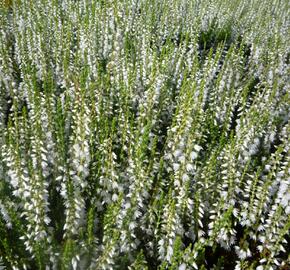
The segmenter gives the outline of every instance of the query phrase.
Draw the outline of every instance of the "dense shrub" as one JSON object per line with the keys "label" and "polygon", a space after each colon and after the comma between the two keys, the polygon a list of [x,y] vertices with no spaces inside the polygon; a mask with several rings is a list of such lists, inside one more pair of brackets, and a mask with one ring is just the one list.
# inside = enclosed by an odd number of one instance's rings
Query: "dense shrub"
{"label": "dense shrub", "polygon": [[290,227],[289,152],[289,3],[285,0],[174,0],[170,1],[146,0],[101,1],[97,0],[38,0],[24,1],[6,1],[0,8],[0,260],[6,269],[223,269],[289,269],[289,231]]}

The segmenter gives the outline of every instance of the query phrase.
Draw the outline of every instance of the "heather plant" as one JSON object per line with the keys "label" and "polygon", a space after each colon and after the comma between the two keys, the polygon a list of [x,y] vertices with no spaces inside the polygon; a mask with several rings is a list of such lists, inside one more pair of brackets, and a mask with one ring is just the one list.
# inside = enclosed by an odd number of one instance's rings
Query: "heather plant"
{"label": "heather plant", "polygon": [[172,270],[211,269],[260,270],[289,269],[290,194],[289,139],[289,81],[290,67],[289,2],[285,0],[214,0],[175,0],[171,1],[145,0],[102,1],[98,0],[39,0],[27,1],[0,1],[0,269],[131,269],[168,269]]}

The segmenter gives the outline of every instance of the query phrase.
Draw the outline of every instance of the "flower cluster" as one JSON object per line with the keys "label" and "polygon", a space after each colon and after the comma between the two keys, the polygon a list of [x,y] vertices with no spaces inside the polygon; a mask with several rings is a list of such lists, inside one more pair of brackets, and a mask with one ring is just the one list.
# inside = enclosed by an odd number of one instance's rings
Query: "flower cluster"
{"label": "flower cluster", "polygon": [[185,0],[163,1],[137,0],[104,1],[94,0],[47,0],[19,1],[13,0],[0,5],[0,265],[12,269],[183,269],[283,269],[289,265],[290,194],[289,123],[289,1],[251,0]]}

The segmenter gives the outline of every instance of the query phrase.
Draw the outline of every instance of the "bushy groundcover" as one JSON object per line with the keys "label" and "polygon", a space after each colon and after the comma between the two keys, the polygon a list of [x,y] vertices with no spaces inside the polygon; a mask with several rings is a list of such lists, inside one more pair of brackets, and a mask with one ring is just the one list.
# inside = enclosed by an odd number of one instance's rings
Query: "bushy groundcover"
{"label": "bushy groundcover", "polygon": [[0,17],[0,269],[97,269],[128,269],[132,270],[155,269],[188,270],[193,269],[260,270],[289,269],[290,189],[289,145],[290,31],[289,0],[27,0],[1,1]]}

